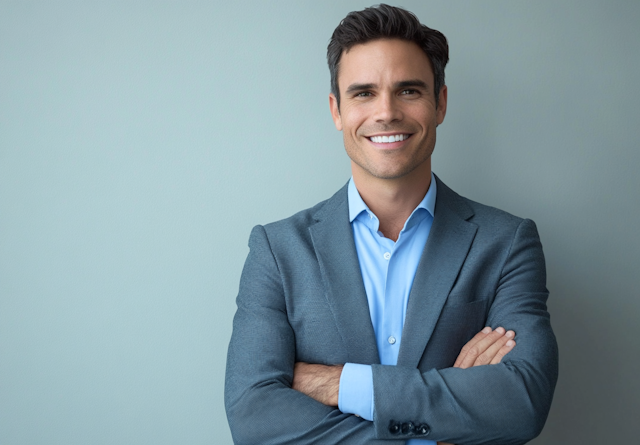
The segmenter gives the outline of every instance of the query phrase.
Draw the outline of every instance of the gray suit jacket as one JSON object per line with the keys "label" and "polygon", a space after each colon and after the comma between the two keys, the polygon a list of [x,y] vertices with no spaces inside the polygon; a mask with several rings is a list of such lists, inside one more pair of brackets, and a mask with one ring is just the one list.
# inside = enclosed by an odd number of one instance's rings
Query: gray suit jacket
{"label": "gray suit jacket", "polygon": [[[332,198],[282,221],[254,228],[249,239],[250,250],[242,275],[228,356],[225,387],[225,406],[235,444],[403,444],[409,438],[444,440],[458,444],[523,444],[541,432],[550,407],[558,370],[557,347],[546,306],[548,294],[543,252],[534,223],[463,198],[437,179],[438,194],[433,225],[411,289],[397,366],[381,366],[348,215],[347,187],[343,187]],[[324,405],[291,388],[293,368],[296,361],[323,364],[372,363],[374,387],[374,419],[373,423]],[[466,369],[451,368],[463,345],[486,325],[515,330],[517,345],[500,364]],[[427,434],[422,436],[413,426],[426,426]]]}

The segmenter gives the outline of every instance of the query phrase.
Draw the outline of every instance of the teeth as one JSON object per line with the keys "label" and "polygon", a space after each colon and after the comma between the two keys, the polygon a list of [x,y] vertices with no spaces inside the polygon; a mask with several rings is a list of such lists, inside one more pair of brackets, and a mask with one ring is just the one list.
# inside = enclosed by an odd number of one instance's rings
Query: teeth
{"label": "teeth", "polygon": [[374,136],[370,138],[371,141],[377,143],[390,143],[400,141],[402,141],[410,137],[406,134],[396,134],[398,135],[384,136]]}

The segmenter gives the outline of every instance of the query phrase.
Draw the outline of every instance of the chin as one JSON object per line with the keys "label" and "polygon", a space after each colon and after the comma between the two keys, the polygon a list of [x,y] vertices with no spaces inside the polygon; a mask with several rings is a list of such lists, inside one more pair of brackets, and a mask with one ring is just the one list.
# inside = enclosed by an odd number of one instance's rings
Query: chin
{"label": "chin", "polygon": [[376,171],[366,170],[369,174],[379,179],[393,180],[402,178],[410,174],[415,168],[410,169],[394,170],[388,170]]}

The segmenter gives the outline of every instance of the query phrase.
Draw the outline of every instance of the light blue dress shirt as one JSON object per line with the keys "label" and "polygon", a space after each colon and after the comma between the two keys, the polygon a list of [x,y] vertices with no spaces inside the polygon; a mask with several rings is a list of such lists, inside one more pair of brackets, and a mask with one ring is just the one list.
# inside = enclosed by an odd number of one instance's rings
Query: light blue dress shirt
{"label": "light blue dress shirt", "polygon": [[[436,181],[432,173],[430,188],[423,199],[407,220],[396,242],[384,237],[379,230],[379,220],[363,201],[352,178],[348,186],[349,215],[354,235],[355,244],[380,358],[381,365],[396,365],[399,351],[409,295],[418,265],[432,225],[436,199]],[[369,421],[373,421],[374,405],[374,395],[371,365],[346,363],[343,369],[340,381],[339,394],[339,408],[342,412],[356,414]],[[407,445],[430,444],[435,445],[435,441],[416,439],[407,440]]]}

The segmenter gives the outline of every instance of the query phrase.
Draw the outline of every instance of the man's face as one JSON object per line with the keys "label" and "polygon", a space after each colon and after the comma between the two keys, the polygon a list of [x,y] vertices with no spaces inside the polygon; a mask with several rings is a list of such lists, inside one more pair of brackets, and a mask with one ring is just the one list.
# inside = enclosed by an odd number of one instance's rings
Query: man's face
{"label": "man's face", "polygon": [[381,39],[357,45],[342,54],[338,77],[341,101],[339,109],[335,96],[330,94],[330,107],[336,128],[343,133],[345,148],[352,161],[352,169],[355,177],[372,177],[384,179],[398,179],[412,174],[420,176],[431,172],[430,158],[436,142],[436,125],[442,123],[446,114],[447,92],[445,87],[440,91],[437,110],[434,91],[434,78],[430,62],[425,54],[415,43],[396,39]]}

